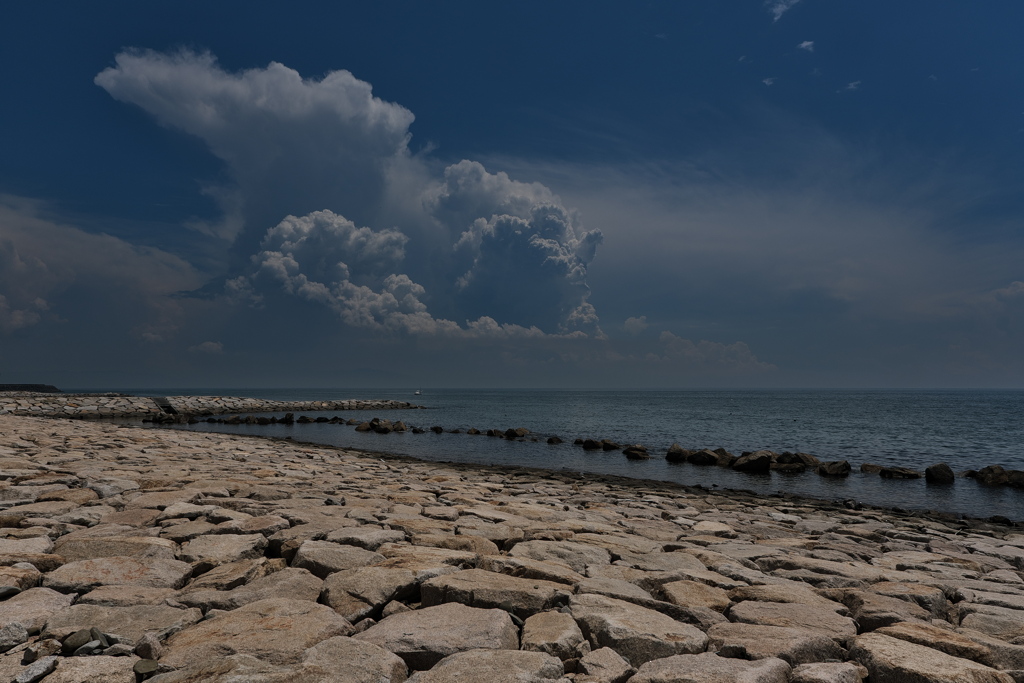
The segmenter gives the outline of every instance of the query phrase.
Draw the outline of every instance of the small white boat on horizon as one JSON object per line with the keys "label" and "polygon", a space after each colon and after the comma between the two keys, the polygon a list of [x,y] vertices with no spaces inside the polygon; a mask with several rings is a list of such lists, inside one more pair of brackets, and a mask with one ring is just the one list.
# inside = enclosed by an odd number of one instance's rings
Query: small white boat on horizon
{"label": "small white boat on horizon", "polygon": [[421,390],[416,390],[414,393],[414,395],[418,395],[417,396],[422,394]]}

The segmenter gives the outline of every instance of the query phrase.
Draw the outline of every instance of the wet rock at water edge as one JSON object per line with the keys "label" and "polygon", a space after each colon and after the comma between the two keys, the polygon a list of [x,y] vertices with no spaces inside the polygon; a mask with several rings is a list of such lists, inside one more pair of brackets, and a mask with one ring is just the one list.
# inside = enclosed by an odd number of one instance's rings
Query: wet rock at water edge
{"label": "wet rock at water edge", "polygon": [[948,464],[944,463],[940,463],[927,467],[925,471],[925,478],[928,483],[935,484],[952,484],[955,480],[955,474]]}
{"label": "wet rock at water edge", "polygon": [[669,448],[666,454],[666,460],[670,462],[687,462],[688,457],[694,452],[684,448],[677,443],[673,443]]}
{"label": "wet rock at water edge", "polygon": [[901,467],[883,467],[878,473],[882,478],[891,479],[917,479],[923,476],[921,472],[909,468]]}
{"label": "wet rock at water edge", "polygon": [[822,476],[831,477],[845,477],[849,475],[852,469],[850,463],[844,459],[840,461],[832,461],[820,463],[817,468],[817,473]]}

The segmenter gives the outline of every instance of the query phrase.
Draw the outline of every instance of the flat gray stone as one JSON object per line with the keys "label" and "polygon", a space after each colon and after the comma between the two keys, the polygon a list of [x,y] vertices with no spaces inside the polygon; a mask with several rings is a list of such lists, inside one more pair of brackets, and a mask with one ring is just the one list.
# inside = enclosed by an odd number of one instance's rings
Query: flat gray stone
{"label": "flat gray stone", "polygon": [[455,603],[447,604],[394,614],[354,637],[387,649],[402,658],[411,669],[418,670],[429,669],[447,656],[459,652],[476,649],[497,650],[519,650],[519,632],[508,613],[497,609],[478,609]]}

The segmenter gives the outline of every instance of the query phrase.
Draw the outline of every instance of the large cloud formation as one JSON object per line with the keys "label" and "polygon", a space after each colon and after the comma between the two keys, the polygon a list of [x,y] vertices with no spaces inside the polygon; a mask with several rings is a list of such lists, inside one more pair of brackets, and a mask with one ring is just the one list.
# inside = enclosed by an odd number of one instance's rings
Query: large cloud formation
{"label": "large cloud formation", "polygon": [[514,181],[504,173],[489,173],[481,164],[464,160],[435,175],[429,162],[409,153],[411,112],[373,96],[371,86],[346,71],[330,72],[321,79],[303,79],[297,72],[278,63],[237,73],[226,72],[210,54],[129,51],[118,55],[115,64],[94,79],[116,99],[138,105],[163,124],[200,138],[225,164],[235,184],[209,190],[223,201],[224,221],[197,225],[208,234],[235,241],[240,249],[257,248],[251,264],[228,264],[236,272],[226,285],[231,295],[259,299],[268,286],[326,305],[351,326],[423,334],[478,334],[479,330],[601,335],[597,313],[588,301],[587,269],[601,241],[601,232],[584,230],[579,217],[545,186]]}

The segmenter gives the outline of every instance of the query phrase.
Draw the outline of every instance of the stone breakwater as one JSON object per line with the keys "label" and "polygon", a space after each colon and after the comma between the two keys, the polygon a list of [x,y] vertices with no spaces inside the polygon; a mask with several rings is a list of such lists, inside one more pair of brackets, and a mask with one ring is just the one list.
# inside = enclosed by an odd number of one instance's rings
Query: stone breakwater
{"label": "stone breakwater", "polygon": [[559,680],[583,683],[843,683],[1024,681],[1024,535],[998,525],[844,508],[826,503],[701,490],[665,483],[511,468],[429,463],[285,441],[7,415],[0,419],[0,680],[57,682],[330,682],[493,683]]}
{"label": "stone breakwater", "polygon": [[114,394],[54,394],[32,393],[0,393],[0,414],[81,419],[124,418],[157,418],[164,415],[201,416],[240,412],[375,410],[406,409],[420,407],[407,402],[380,400],[279,401],[241,397],[211,396],[176,396],[153,398]]}

